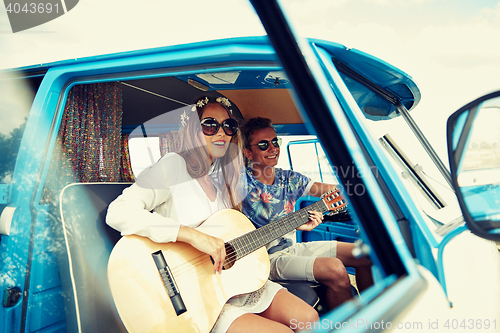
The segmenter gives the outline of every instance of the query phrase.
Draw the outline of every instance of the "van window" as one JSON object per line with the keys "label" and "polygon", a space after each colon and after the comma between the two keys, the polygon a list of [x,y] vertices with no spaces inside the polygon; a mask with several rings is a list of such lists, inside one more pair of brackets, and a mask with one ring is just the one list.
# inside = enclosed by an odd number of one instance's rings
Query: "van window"
{"label": "van window", "polygon": [[0,99],[2,102],[0,105],[0,184],[7,184],[11,183],[15,165],[22,138],[25,128],[27,119],[34,97],[35,91],[32,90],[28,81],[24,79],[13,77],[7,74],[0,74]]}
{"label": "van window", "polygon": [[[334,175],[334,171],[325,154],[321,145],[314,135],[304,139],[294,140],[292,136],[287,146],[288,159],[290,162],[290,168],[307,176],[316,182],[320,182],[334,184],[339,184],[338,178]],[[340,170],[334,170],[337,172]]]}
{"label": "van window", "polygon": [[136,178],[142,171],[159,160],[160,156],[160,141],[159,137],[137,137],[129,139],[129,143],[130,159],[133,173]]}

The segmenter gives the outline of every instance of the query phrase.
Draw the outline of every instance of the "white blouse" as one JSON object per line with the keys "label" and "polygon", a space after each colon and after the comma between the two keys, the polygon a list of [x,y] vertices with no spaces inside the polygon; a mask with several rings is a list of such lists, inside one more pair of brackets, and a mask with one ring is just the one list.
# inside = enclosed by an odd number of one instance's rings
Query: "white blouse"
{"label": "white blouse", "polygon": [[142,172],[135,183],[128,188],[114,201],[110,204],[106,218],[106,223],[124,235],[129,235],[133,234],[147,237],[156,242],[169,242],[176,241],[180,225],[196,227],[218,209],[226,208],[221,200],[221,196],[218,189],[216,201],[211,202],[196,179],[192,178],[187,172],[186,163],[183,157],[175,153],[169,153],[164,156],[155,164]]}
{"label": "white blouse", "polygon": [[[220,209],[227,208],[222,201],[220,190],[217,188],[217,196],[214,202],[210,201],[199,183],[188,174],[184,158],[176,153],[168,153],[155,164],[142,172],[135,183],[123,191],[121,195],[110,204],[106,218],[106,223],[124,235],[129,235],[133,234],[147,237],[156,242],[176,242],[180,224],[191,227],[196,227],[208,218],[211,214]],[[225,305],[211,333],[225,333],[233,321],[245,313],[260,313],[268,308],[277,292],[284,287],[268,280],[261,289],[245,295],[231,298]]]}

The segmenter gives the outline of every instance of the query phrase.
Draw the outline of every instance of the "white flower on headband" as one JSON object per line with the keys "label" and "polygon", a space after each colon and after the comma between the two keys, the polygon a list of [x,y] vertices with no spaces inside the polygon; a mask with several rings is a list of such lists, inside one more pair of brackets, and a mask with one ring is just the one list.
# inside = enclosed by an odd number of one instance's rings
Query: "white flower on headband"
{"label": "white flower on headband", "polygon": [[207,105],[209,101],[208,97],[204,97],[206,98],[199,100],[196,104],[196,106],[200,108],[204,106],[205,105]]}
{"label": "white flower on headband", "polygon": [[[194,112],[196,111],[196,108],[201,108],[205,106],[209,103],[209,99],[210,98],[206,97],[205,98],[198,100],[192,108],[191,111]],[[218,97],[215,101],[227,107],[228,108],[230,113],[232,114],[232,109],[229,109],[232,105],[230,101],[227,98],[223,97]]]}
{"label": "white flower on headband", "polygon": [[231,104],[227,98],[222,97],[218,97],[216,100],[216,102],[220,103],[227,107],[227,108],[231,107]]}
{"label": "white flower on headband", "polygon": [[181,118],[180,123],[181,121],[182,126],[186,126],[187,124],[188,119],[189,121],[189,117],[186,113],[186,111],[184,111],[182,115],[181,113]]}

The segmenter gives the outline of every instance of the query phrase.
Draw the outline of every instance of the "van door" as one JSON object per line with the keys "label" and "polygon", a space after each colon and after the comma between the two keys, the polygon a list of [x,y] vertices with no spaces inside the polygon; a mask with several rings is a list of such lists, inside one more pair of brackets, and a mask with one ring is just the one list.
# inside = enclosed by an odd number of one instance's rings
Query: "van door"
{"label": "van door", "polygon": [[[359,304],[357,309],[344,304],[321,319],[321,328],[335,329],[348,327],[360,332],[395,328],[383,324],[392,325],[392,321],[402,314],[403,309],[409,306],[416,297],[432,289],[436,292],[433,300],[439,309],[445,311],[447,306],[445,297],[436,280],[425,270],[421,271],[415,264],[408,246],[403,239],[398,223],[405,220],[407,224],[417,224],[416,219],[421,218],[411,200],[398,181],[394,171],[385,167],[385,157],[381,156],[375,142],[367,134],[359,118],[364,116],[333,65],[331,55],[318,43],[306,41],[295,36],[293,31],[276,1],[252,1],[252,2],[282,63],[287,75],[294,87],[295,93],[310,124],[318,138],[330,162],[338,171],[336,175],[344,188],[358,188],[358,194],[347,194],[353,218],[360,226],[360,234],[364,243],[368,246],[374,269],[379,277],[370,293],[366,290],[361,296],[363,304]],[[425,319],[425,310],[419,314]],[[351,169],[355,172],[343,172]]]}
{"label": "van door", "polygon": [[40,85],[46,73],[46,69],[38,69],[29,71],[0,73],[0,97],[2,101],[0,108],[0,260],[0,290],[2,297],[2,307],[0,313],[1,328],[3,332],[24,331],[28,309],[28,298],[26,292],[30,288],[32,268],[33,239],[36,216],[36,212],[31,208],[33,184],[36,180],[37,174],[34,155],[40,156],[40,150],[30,144],[34,140],[42,144],[47,140],[45,136],[36,135],[36,112],[31,108]]}

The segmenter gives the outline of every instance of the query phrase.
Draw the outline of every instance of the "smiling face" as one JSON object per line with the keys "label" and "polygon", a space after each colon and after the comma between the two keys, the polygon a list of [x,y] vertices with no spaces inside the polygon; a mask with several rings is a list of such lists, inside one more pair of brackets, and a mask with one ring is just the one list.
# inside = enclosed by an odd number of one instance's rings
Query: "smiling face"
{"label": "smiling face", "polygon": [[[227,135],[224,131],[221,126],[218,131],[215,135],[211,136],[204,135],[200,129],[200,139],[202,142],[206,142],[206,146],[205,146],[210,157],[210,160],[212,163],[215,158],[219,158],[224,156],[228,148],[232,137]],[[228,112],[224,107],[217,103],[213,103],[208,105],[205,109],[202,116],[202,120],[210,117],[216,119],[220,124],[226,119],[230,118]]]}
{"label": "smiling face", "polygon": [[267,167],[274,167],[277,165],[280,153],[280,148],[270,144],[269,145],[267,150],[263,151],[259,148],[256,144],[263,140],[270,141],[277,136],[275,131],[272,127],[257,130],[253,133],[251,137],[250,146],[244,150],[245,156],[251,160],[253,164],[253,169],[264,169]]}

